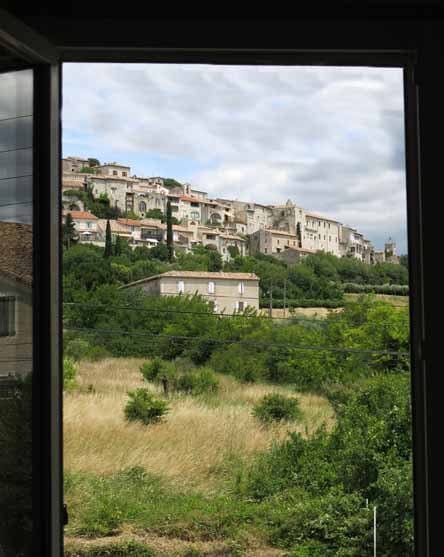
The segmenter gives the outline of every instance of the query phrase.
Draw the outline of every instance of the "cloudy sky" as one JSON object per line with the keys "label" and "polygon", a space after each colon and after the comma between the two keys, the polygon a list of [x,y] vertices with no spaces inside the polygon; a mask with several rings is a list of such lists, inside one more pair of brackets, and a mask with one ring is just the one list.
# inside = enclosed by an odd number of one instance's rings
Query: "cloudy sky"
{"label": "cloudy sky", "polygon": [[406,215],[404,149],[402,69],[393,68],[276,67],[146,64],[64,64],[63,117],[63,156],[74,155],[97,158],[102,162],[115,161],[130,165],[136,175],[171,177],[208,192],[212,196],[275,204],[283,203],[289,198],[305,209],[332,217],[361,231],[379,248],[390,235],[398,243],[398,253],[406,253]]}

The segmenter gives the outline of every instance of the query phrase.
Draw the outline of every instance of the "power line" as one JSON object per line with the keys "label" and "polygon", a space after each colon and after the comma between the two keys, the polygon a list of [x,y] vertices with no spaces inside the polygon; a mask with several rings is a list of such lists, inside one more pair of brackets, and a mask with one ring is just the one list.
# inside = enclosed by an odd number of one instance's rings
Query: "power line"
{"label": "power line", "polygon": [[116,329],[98,329],[70,327],[65,327],[64,330],[69,331],[83,332],[89,334],[102,334],[119,335],[143,338],[154,338],[174,340],[184,340],[195,341],[212,342],[220,344],[236,344],[259,348],[269,347],[282,348],[286,348],[292,350],[301,350],[358,354],[404,356],[408,356],[409,352],[377,350],[372,350],[349,348],[326,347],[303,345],[297,345],[285,343],[276,343],[260,344],[256,342],[238,340],[234,339],[219,339],[208,337],[193,337],[182,335],[166,335],[154,333],[139,333],[136,331],[127,331]]}
{"label": "power line", "polygon": [[[125,310],[150,313],[167,313],[191,315],[199,315],[212,317],[237,318],[257,318],[269,320],[269,319],[282,321],[281,320],[285,318],[274,317],[270,317],[264,314],[255,315],[235,314],[213,313],[201,311],[167,309],[145,308],[140,308],[132,306],[115,306],[117,305],[102,306],[94,304],[75,302],[64,302],[63,305],[66,306],[87,307],[91,309],[106,310],[110,309]],[[323,324],[325,322],[315,318],[303,317],[289,317],[293,321],[307,321],[311,323],[318,321]]]}

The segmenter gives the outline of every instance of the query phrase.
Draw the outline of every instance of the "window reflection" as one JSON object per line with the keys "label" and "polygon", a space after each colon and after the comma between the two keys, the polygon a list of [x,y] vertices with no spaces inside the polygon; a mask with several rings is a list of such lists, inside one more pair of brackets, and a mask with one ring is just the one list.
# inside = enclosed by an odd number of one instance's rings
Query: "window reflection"
{"label": "window reflection", "polygon": [[32,446],[31,429],[32,397],[32,185],[32,125],[33,79],[32,70],[23,70],[0,74],[0,557],[25,557],[32,554],[31,538],[32,534]]}

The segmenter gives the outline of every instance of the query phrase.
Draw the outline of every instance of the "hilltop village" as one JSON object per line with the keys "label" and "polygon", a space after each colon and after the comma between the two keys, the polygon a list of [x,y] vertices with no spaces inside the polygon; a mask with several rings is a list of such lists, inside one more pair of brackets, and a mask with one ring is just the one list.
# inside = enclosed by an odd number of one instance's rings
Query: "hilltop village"
{"label": "hilltop village", "polygon": [[[355,258],[367,264],[382,262],[399,263],[395,243],[389,239],[382,250],[378,250],[358,230],[340,222],[305,209],[288,200],[284,205],[264,205],[259,203],[219,198],[210,198],[206,192],[195,189],[188,183],[182,184],[172,179],[131,175],[131,168],[114,162],[102,164],[96,159],[68,156],[62,160],[62,198],[64,219],[69,212],[74,223],[78,241],[101,245],[105,243],[106,224],[109,219],[113,238],[119,236],[128,241],[129,245],[153,247],[166,240],[166,225],[162,217],[165,213],[167,200],[171,203],[172,213],[175,218],[173,229],[174,246],[188,251],[195,245],[209,246],[220,253],[224,261],[229,261],[234,253],[241,255],[260,253],[272,255],[289,263],[297,262],[301,257],[321,251],[340,257],[346,256]],[[101,218],[85,202],[86,193],[93,200],[108,206],[113,213],[111,218]]]}

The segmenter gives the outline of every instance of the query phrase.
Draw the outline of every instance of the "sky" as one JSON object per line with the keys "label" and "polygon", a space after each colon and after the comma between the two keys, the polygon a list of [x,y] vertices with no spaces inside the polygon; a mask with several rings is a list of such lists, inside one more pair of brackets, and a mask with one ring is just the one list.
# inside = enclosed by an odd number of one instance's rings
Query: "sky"
{"label": "sky", "polygon": [[402,70],[398,68],[245,66],[159,64],[67,64],[63,65],[63,156],[96,157],[101,163],[114,161],[131,166],[131,173],[140,176],[163,176],[190,183],[197,189],[207,191],[211,197],[245,200],[265,204],[283,204],[288,199],[307,210],[333,218],[362,232],[379,249],[389,237],[396,240],[398,254],[406,253],[406,208]]}

